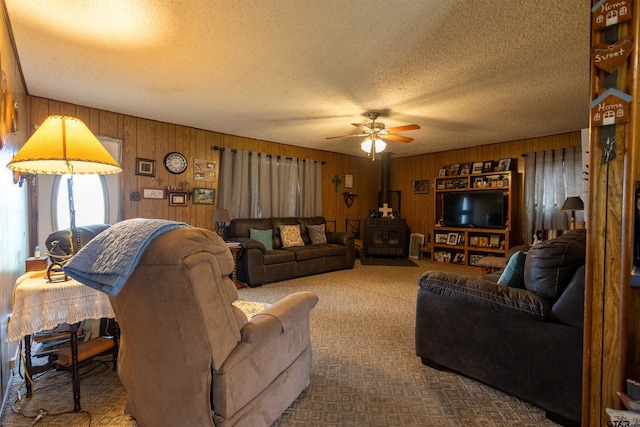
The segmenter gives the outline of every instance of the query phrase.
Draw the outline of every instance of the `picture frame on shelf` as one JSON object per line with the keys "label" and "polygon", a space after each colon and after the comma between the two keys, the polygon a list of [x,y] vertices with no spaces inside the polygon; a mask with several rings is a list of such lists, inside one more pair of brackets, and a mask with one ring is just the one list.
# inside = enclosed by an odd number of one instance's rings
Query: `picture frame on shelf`
{"label": "picture frame on shelf", "polygon": [[490,161],[484,161],[483,164],[482,172],[484,173],[489,172],[493,172],[494,170],[494,163],[491,159]]}
{"label": "picture frame on shelf", "polygon": [[198,204],[213,205],[215,200],[215,189],[211,188],[193,188],[193,204]]}
{"label": "picture frame on shelf", "polygon": [[446,167],[444,167],[439,170],[439,177],[445,177],[447,176],[448,168]]}
{"label": "picture frame on shelf", "polygon": [[481,247],[487,247],[488,245],[488,238],[485,236],[479,236],[478,239],[478,246]]}
{"label": "picture frame on shelf", "polygon": [[458,233],[449,233],[448,235],[447,244],[450,245],[456,245],[458,241]]}
{"label": "picture frame on shelf", "polygon": [[457,241],[457,245],[464,245],[465,243],[465,234],[463,233],[459,233]]}
{"label": "picture frame on shelf", "polygon": [[458,163],[450,165],[449,170],[448,176],[455,176],[459,174],[460,166],[460,165],[461,164]]}
{"label": "picture frame on shelf", "polygon": [[504,158],[499,160],[497,165],[495,168],[495,172],[509,171],[511,166],[511,158]]}
{"label": "picture frame on shelf", "polygon": [[481,162],[474,162],[472,168],[472,174],[479,174],[483,172],[483,163]]}
{"label": "picture frame on shelf", "polygon": [[438,244],[445,244],[447,243],[448,235],[444,233],[436,233],[435,236],[435,242]]}
{"label": "picture frame on shelf", "polygon": [[418,180],[414,181],[414,194],[428,194],[429,192],[429,181],[428,179],[426,180]]}
{"label": "picture frame on shelf", "polygon": [[489,238],[489,246],[493,248],[499,248],[500,246],[500,236],[496,234],[492,234]]}
{"label": "picture frame on shelf", "polygon": [[469,257],[470,265],[472,265],[477,266],[480,259],[484,258],[484,255],[476,254],[471,254]]}
{"label": "picture frame on shelf", "polygon": [[470,163],[465,163],[461,165],[460,171],[460,175],[469,175],[471,171],[471,168],[472,164]]}
{"label": "picture frame on shelf", "polygon": [[156,175],[156,161],[152,159],[141,158],[137,157],[136,160],[136,165],[135,174],[140,176],[155,177]]}
{"label": "picture frame on shelf", "polygon": [[142,197],[146,199],[164,199],[166,198],[165,191],[164,189],[150,188],[144,188],[142,193]]}
{"label": "picture frame on shelf", "polygon": [[479,241],[478,236],[470,236],[469,239],[469,246],[473,246],[477,247],[479,245]]}
{"label": "picture frame on shelf", "polygon": [[453,262],[453,263],[462,264],[465,262],[465,257],[464,253],[457,253],[454,255]]}
{"label": "picture frame on shelf", "polygon": [[187,206],[188,202],[188,194],[186,193],[170,193],[169,196],[169,205],[172,206]]}

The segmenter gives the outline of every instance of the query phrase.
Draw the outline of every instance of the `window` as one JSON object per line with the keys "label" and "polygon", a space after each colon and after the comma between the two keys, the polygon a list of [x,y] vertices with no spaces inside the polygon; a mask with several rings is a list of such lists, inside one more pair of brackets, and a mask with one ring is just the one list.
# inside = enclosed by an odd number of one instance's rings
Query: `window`
{"label": "window", "polygon": [[[73,182],[74,206],[76,213],[76,226],[107,223],[107,202],[106,185],[103,177],[99,175],[73,175]],[[63,176],[57,176],[54,183],[53,208],[55,229],[62,229],[69,228],[70,224],[70,220],[68,194],[68,175]]]}

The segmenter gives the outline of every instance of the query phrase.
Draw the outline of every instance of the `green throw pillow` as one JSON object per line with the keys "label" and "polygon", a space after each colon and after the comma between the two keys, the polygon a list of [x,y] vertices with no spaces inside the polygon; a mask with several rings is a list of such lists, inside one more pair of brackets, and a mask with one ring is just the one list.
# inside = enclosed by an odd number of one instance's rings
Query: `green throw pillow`
{"label": "green throw pillow", "polygon": [[517,288],[525,288],[524,279],[524,268],[526,257],[526,252],[518,251],[510,258],[502,274],[498,280],[499,284]]}
{"label": "green throw pillow", "polygon": [[318,225],[307,225],[308,234],[311,242],[311,244],[327,244],[327,239],[325,231],[325,224],[320,224]]}
{"label": "green throw pillow", "polygon": [[250,238],[260,242],[265,246],[266,250],[273,250],[273,243],[272,238],[273,232],[271,229],[265,230],[261,230],[250,228]]}

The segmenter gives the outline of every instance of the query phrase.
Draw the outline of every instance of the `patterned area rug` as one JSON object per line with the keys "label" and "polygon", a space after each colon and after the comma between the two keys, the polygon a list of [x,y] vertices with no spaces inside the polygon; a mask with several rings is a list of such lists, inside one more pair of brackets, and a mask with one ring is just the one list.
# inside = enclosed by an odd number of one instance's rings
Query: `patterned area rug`
{"label": "patterned area rug", "polygon": [[[471,270],[443,264],[433,265],[427,260],[415,260],[420,268],[388,267],[383,269],[356,264],[355,269],[335,272],[276,283],[256,288],[243,288],[238,291],[242,300],[272,303],[289,294],[301,290],[311,290],[320,297],[319,304],[311,311],[312,375],[310,385],[271,427],[300,426],[372,427],[405,426],[556,426],[545,418],[543,410],[475,381],[451,372],[437,370],[424,366],[415,354],[414,337],[415,308],[418,277],[426,270],[435,269],[474,274]],[[84,376],[81,382],[82,412],[54,416],[55,413],[71,411],[73,407],[70,380],[65,373],[51,372],[36,380],[36,393],[31,401],[23,402],[22,413],[27,416],[35,416],[41,407],[50,413],[37,425],[67,427],[88,426],[90,416],[92,426],[136,427],[135,421],[123,414],[126,393],[110,365],[100,365]],[[13,413],[11,405],[16,399],[18,389],[24,390],[21,379],[14,374],[9,401],[3,411],[1,426],[29,426],[34,420]]]}

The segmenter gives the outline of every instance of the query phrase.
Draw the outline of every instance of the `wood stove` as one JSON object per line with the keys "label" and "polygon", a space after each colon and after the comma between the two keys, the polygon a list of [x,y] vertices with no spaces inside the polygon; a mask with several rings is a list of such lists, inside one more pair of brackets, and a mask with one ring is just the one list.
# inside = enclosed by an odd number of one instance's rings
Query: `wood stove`
{"label": "wood stove", "polygon": [[407,229],[405,219],[373,218],[367,218],[366,223],[364,246],[364,252],[366,256],[407,257],[407,252],[408,248],[407,241]]}

